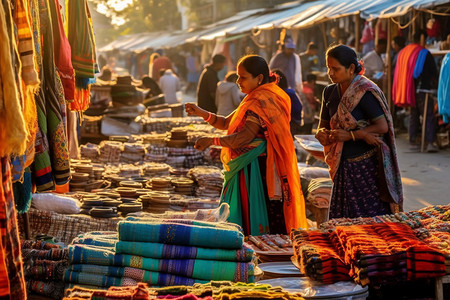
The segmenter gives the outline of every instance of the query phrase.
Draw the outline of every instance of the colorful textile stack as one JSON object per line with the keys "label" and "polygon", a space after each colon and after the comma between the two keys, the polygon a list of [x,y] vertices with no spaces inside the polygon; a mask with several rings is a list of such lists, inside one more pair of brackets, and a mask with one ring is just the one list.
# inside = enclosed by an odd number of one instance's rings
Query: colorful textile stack
{"label": "colorful textile stack", "polygon": [[311,203],[314,206],[320,208],[328,208],[330,203],[332,187],[332,180],[329,178],[314,178],[309,182],[308,188],[307,201]]}
{"label": "colorful textile stack", "polygon": [[89,289],[80,287],[75,287],[67,290],[65,299],[96,299],[100,300],[107,299],[153,299],[192,300],[203,299],[207,300],[244,299],[276,299],[285,300],[304,299],[296,295],[284,291],[279,287],[275,287],[265,284],[258,284],[260,285],[241,283],[235,283],[224,281],[212,281],[205,284],[196,284],[192,287],[188,286],[176,286],[164,288],[150,288],[144,283],[140,283],[136,286],[124,287],[111,287],[106,291]]}
{"label": "colorful textile stack", "polygon": [[[391,283],[395,281],[402,282],[419,279],[445,276],[445,256],[418,239],[412,229],[404,224],[394,223],[378,223],[380,224],[364,225],[338,226],[332,233],[302,232],[291,232],[295,249],[297,260],[307,262],[311,255],[306,251],[301,251],[307,241],[314,240],[319,236],[316,242],[312,244],[312,249],[323,262],[330,258],[321,253],[339,253],[340,258],[350,270],[349,275],[358,283],[365,285],[370,283],[374,284]],[[316,274],[324,271],[311,269],[304,272]],[[334,265],[330,267],[332,272],[340,272]],[[327,240],[333,240],[333,243],[327,243]]]}
{"label": "colorful textile stack", "polygon": [[69,283],[86,284],[102,287],[134,285],[138,282],[145,282],[152,286],[185,285],[191,285],[195,283],[203,283],[213,280],[228,280],[238,282],[254,282],[253,250],[243,246],[243,236],[236,226],[223,223],[213,223],[190,220],[166,220],[129,217],[118,225],[118,240],[113,236],[91,235],[89,239],[75,239],[74,243],[86,243],[69,245],[69,260],[71,264],[65,273],[64,280]]}
{"label": "colorful textile stack", "polygon": [[25,277],[27,280],[27,287],[28,291],[51,297],[57,299],[61,299],[64,292],[64,284],[62,281],[63,275],[68,263],[67,249],[61,249],[60,246],[42,241],[23,240],[21,244],[22,252],[24,260],[24,265]]}
{"label": "colorful textile stack", "polygon": [[317,231],[310,231],[298,230],[291,232],[291,240],[293,241],[294,257],[295,263],[302,273],[314,280],[329,284],[339,281],[346,281],[351,280],[349,274],[350,268],[345,263],[341,257],[341,253],[334,247],[340,243],[336,243],[336,236],[330,234]]}
{"label": "colorful textile stack", "polygon": [[198,188],[196,190],[196,196],[203,197],[209,197],[211,198],[220,196],[223,185],[224,178],[220,168],[208,166],[198,166],[193,168],[188,172],[187,176],[193,179],[198,184]]}

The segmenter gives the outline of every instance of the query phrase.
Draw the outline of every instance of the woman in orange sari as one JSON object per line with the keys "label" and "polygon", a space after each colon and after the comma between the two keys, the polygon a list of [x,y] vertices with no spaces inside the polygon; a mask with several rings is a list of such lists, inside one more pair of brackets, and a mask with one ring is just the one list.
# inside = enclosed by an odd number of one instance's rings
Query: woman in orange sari
{"label": "woman in orange sari", "polygon": [[304,205],[304,200],[301,190],[297,162],[293,140],[290,134],[290,116],[291,104],[289,96],[276,85],[276,75],[270,74],[267,63],[262,57],[255,55],[249,55],[240,59],[237,65],[238,78],[237,82],[242,92],[247,95],[235,111],[225,117],[210,113],[191,103],[187,103],[185,107],[188,116],[201,116],[211,125],[218,129],[227,130],[227,135],[219,138],[200,138],[195,145],[195,149],[202,150],[212,145],[222,145],[221,159],[224,165],[225,180],[221,196],[221,201],[230,204],[230,216],[228,221],[242,225],[245,234],[258,235],[269,233],[289,233],[292,228],[307,228]]}

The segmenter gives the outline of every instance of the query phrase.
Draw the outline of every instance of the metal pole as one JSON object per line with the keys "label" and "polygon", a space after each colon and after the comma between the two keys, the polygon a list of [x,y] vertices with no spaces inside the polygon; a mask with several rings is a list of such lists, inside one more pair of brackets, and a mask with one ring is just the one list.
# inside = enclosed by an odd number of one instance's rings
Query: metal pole
{"label": "metal pole", "polygon": [[[423,112],[422,123],[422,128],[421,147],[421,152],[425,152],[425,140],[426,128],[427,110],[428,103],[429,93],[426,93],[425,96],[424,113]],[[417,103],[416,104],[417,106]]]}

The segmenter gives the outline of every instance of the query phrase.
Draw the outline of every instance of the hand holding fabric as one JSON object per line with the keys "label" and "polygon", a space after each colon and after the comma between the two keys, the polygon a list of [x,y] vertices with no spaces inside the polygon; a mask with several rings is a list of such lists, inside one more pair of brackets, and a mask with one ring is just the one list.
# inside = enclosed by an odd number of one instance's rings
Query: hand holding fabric
{"label": "hand holding fabric", "polygon": [[317,132],[315,136],[315,137],[323,146],[327,146],[327,145],[331,144],[331,142],[329,138],[330,136],[330,130],[329,130],[325,128],[320,128]]}

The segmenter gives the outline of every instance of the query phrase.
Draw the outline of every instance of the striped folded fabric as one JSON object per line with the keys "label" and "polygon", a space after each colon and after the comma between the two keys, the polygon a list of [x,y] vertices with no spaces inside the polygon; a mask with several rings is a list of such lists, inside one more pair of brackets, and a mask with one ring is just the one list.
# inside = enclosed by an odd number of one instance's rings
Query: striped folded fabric
{"label": "striped folded fabric", "polygon": [[298,230],[291,232],[291,239],[293,243],[294,257],[302,273],[313,279],[327,284],[339,281],[347,281],[352,279],[349,277],[350,267],[345,264],[337,250],[333,245],[337,244],[332,242],[330,234],[317,231],[310,231]]}
{"label": "striped folded fabric", "polygon": [[69,245],[69,264],[90,264],[108,266],[112,266],[129,267],[159,272],[205,280],[224,280],[250,282],[254,282],[254,264],[251,262],[246,263],[240,262],[193,259],[156,259],[124,254],[117,254],[108,248],[83,245]]}
{"label": "striped folded fabric", "polygon": [[245,262],[251,262],[254,252],[253,250],[245,246],[238,250],[232,249],[218,249],[198,247],[191,246],[173,245],[159,243],[139,242],[118,241],[115,245],[116,254],[127,254],[141,256],[149,258],[178,259],[200,259],[226,261]]}
{"label": "striped folded fabric", "polygon": [[123,277],[121,278],[112,276],[82,272],[71,271],[68,269],[64,272],[63,281],[67,283],[74,283],[78,284],[91,285],[99,287],[121,286],[125,286],[136,285],[137,281],[132,279]]}
{"label": "striped folded fabric", "polygon": [[[73,272],[82,274],[86,273],[91,274],[103,275],[108,277],[117,278],[126,278],[134,280],[138,282],[144,282],[152,286],[156,286],[191,285],[195,283],[205,283],[209,281],[205,280],[202,280],[180,276],[165,273],[149,271],[135,268],[125,267],[104,266],[83,264],[75,264],[68,267],[66,272]],[[71,274],[67,273],[66,278],[76,278]]]}
{"label": "striped folded fabric", "polygon": [[335,233],[340,241],[345,253],[344,256],[346,263],[352,266],[350,275],[355,278],[357,282],[365,284],[369,282],[374,283],[385,283],[395,276],[397,280],[401,279],[408,280],[437,277],[445,275],[445,255],[435,250],[416,237],[414,232],[409,226],[399,223],[378,223],[380,224],[345,226],[340,226],[336,227]]}
{"label": "striped folded fabric", "polygon": [[203,247],[211,248],[234,249],[241,249],[243,244],[243,235],[236,227],[223,223],[213,223],[190,220],[172,220],[150,219],[142,219],[138,221],[130,219],[118,223],[119,239],[123,241],[142,242],[148,242]]}

